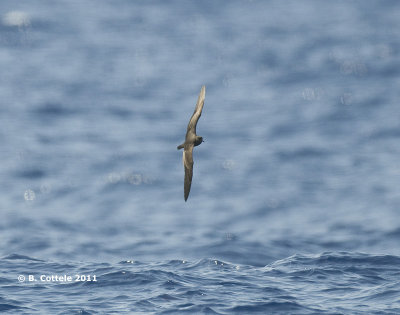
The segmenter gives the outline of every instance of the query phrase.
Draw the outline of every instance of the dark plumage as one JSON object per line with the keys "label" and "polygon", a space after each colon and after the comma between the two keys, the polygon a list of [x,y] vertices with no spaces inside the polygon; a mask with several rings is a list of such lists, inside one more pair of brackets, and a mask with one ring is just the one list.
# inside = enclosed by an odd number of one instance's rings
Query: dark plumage
{"label": "dark plumage", "polygon": [[183,155],[183,163],[185,171],[184,188],[184,196],[185,202],[188,198],[191,186],[192,179],[193,173],[193,150],[194,146],[200,145],[203,141],[202,137],[196,135],[196,126],[199,119],[201,115],[204,103],[205,97],[205,86],[202,86],[197,102],[194,112],[188,124],[186,133],[185,142],[177,147],[178,150],[184,148]]}

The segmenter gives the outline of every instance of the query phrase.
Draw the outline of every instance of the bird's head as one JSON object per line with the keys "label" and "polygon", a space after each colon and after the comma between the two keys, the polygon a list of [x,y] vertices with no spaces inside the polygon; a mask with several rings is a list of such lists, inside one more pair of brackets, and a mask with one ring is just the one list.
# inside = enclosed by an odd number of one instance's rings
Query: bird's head
{"label": "bird's head", "polygon": [[203,138],[200,136],[196,136],[196,139],[194,145],[197,146],[201,144],[203,142],[204,142]]}

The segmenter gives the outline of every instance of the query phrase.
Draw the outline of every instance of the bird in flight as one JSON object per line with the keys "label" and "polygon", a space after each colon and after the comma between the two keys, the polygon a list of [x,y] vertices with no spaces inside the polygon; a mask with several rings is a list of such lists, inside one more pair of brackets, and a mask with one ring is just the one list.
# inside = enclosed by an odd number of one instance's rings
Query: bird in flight
{"label": "bird in flight", "polygon": [[177,147],[178,150],[183,148],[183,163],[185,172],[184,183],[184,195],[185,203],[188,198],[191,186],[192,179],[193,173],[193,150],[194,146],[199,146],[203,141],[203,137],[196,135],[196,126],[199,119],[201,115],[204,103],[205,97],[205,86],[202,86],[197,102],[194,112],[188,124],[186,133],[185,142]]}

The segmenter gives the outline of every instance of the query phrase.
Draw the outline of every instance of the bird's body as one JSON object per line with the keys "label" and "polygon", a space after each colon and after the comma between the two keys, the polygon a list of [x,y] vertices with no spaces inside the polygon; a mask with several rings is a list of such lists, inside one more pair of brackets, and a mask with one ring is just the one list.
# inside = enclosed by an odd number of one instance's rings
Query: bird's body
{"label": "bird's body", "polygon": [[196,129],[197,123],[201,115],[204,103],[205,97],[205,86],[202,86],[194,112],[189,122],[186,133],[185,142],[177,147],[178,150],[183,148],[183,163],[185,171],[184,190],[184,198],[186,202],[190,191],[193,173],[193,150],[194,146],[200,145],[203,141],[202,137],[196,135]]}

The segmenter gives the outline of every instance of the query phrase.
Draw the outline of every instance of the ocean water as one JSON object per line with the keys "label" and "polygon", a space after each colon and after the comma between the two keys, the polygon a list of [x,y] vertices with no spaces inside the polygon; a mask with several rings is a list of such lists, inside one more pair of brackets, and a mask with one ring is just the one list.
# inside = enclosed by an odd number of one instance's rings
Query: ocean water
{"label": "ocean water", "polygon": [[[400,2],[396,1],[167,1],[17,1],[0,1],[0,240],[0,312],[14,314],[400,314],[400,57]],[[205,105],[196,130],[206,141],[194,149],[194,176],[189,200],[184,203],[182,153],[175,148],[182,142],[202,84],[207,86]]]}

